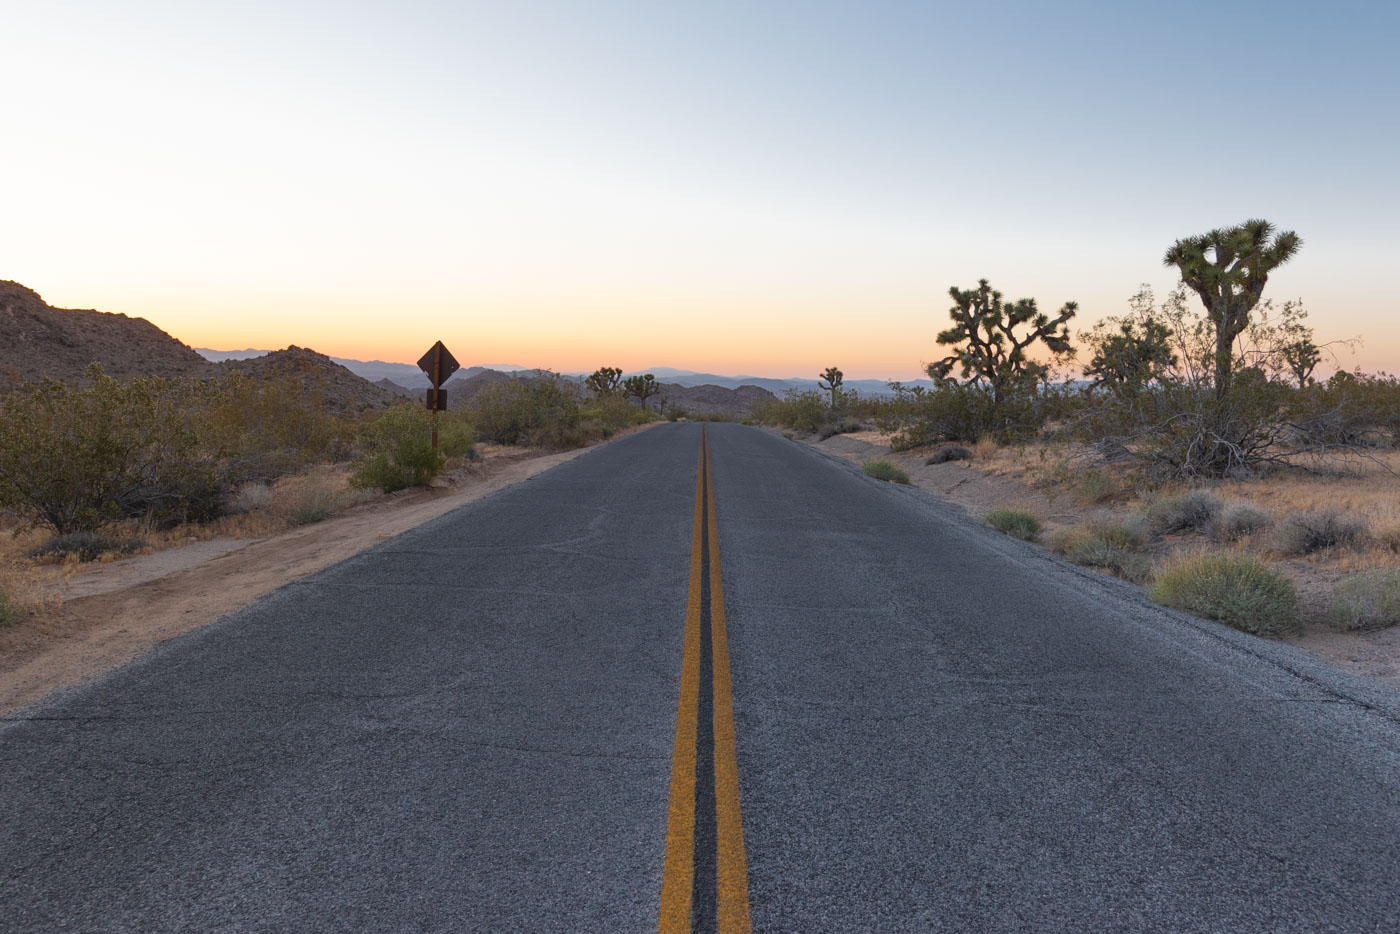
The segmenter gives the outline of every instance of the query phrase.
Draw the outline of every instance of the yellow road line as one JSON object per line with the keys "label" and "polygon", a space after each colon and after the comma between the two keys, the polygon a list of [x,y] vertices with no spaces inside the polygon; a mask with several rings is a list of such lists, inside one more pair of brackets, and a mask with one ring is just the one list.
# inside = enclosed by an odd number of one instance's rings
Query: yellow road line
{"label": "yellow road line", "polygon": [[704,443],[702,438],[701,469],[697,471],[696,499],[692,541],[691,571],[684,641],[681,687],[673,755],[666,852],[659,927],[660,934],[690,934],[694,847],[697,720],[698,713],[702,587],[702,511],[704,503]]}
{"label": "yellow road line", "polygon": [[718,854],[718,929],[721,934],[751,934],[751,924],[739,790],[731,682],[712,474],[707,443],[704,448],[706,468],[708,511],[711,629],[714,706],[714,749]]}

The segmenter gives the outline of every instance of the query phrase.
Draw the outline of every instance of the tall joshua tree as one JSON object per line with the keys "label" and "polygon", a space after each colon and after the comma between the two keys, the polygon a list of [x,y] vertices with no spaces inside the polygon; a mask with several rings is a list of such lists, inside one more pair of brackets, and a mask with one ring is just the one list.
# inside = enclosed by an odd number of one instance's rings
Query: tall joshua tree
{"label": "tall joshua tree", "polygon": [[1055,355],[1071,355],[1072,347],[1067,323],[1077,313],[1077,302],[1066,302],[1053,319],[1039,311],[1034,298],[1024,298],[1012,303],[1004,303],[1000,292],[991,289],[988,280],[982,279],[973,291],[951,287],[949,293],[955,303],[949,313],[955,325],[937,335],[937,343],[954,347],[952,355],[927,365],[929,377],[940,383],[952,382],[952,370],[958,366],[964,381],[980,385],[989,390],[995,406],[1017,385],[1037,382],[1048,373],[1048,367],[1029,358],[1026,351],[1039,341]]}
{"label": "tall joshua tree", "polygon": [[1177,267],[1185,284],[1199,294],[1215,332],[1214,383],[1216,399],[1228,397],[1233,382],[1235,341],[1248,326],[1251,312],[1259,302],[1270,272],[1290,259],[1301,246],[1301,239],[1292,231],[1276,233],[1274,226],[1263,219],[1251,219],[1238,226],[1214,230],[1202,235],[1179,240],[1166,251],[1164,265]]}
{"label": "tall joshua tree", "polygon": [[837,407],[840,390],[843,380],[843,373],[838,367],[829,367],[820,375],[818,382],[821,389],[831,393],[831,407],[834,411]]}

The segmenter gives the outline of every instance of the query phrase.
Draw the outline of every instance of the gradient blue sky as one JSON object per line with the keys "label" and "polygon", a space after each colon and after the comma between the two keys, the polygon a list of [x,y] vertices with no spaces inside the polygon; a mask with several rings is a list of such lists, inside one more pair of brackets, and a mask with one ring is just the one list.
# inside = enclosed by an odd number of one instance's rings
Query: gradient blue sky
{"label": "gradient blue sky", "polygon": [[1349,3],[435,3],[79,3],[5,3],[6,52],[0,60],[6,222],[0,226],[0,275],[33,286],[53,304],[141,314],[194,346],[310,346],[335,355],[411,360],[439,337],[465,362],[507,362],[569,370],[666,365],[713,371],[803,376],[835,363],[853,377],[910,378],[938,354],[950,287],[986,277],[1011,297],[1034,295],[1047,310],[1078,299],[1082,325],[1120,311],[1142,281],[1165,291],[1175,280],[1160,258],[1173,239],[1260,215],[1304,237],[1303,252],[1272,279],[1268,296],[1304,299],[1320,338],[1365,336],[1349,367],[1400,369],[1400,330],[1394,297],[1400,189],[1397,177],[1400,5]]}

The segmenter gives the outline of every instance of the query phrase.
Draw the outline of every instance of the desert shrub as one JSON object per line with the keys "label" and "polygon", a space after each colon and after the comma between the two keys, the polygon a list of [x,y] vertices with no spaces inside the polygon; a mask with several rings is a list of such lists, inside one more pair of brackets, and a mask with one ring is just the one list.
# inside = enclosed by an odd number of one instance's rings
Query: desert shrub
{"label": "desert shrub", "polygon": [[1223,504],[1216,495],[1206,490],[1193,490],[1159,500],[1149,505],[1146,511],[1147,518],[1154,531],[1161,533],[1204,530],[1220,514]]}
{"label": "desert shrub", "polygon": [[1375,568],[1354,575],[1341,582],[1335,590],[1329,613],[1330,622],[1339,629],[1354,631],[1383,628],[1400,623],[1400,571],[1388,568]]}
{"label": "desert shrub", "polygon": [[130,554],[140,549],[144,543],[136,538],[120,539],[91,532],[83,531],[53,537],[27,550],[29,557],[39,559],[60,559],[75,555],[79,561],[94,561],[106,553]]}
{"label": "desert shrub", "polygon": [[507,445],[527,444],[558,448],[575,447],[588,442],[587,433],[581,429],[582,415],[578,388],[557,377],[512,379],[487,388],[472,398],[468,406],[468,414],[481,439]]}
{"label": "desert shrub", "polygon": [[1296,632],[1302,626],[1297,595],[1292,581],[1251,556],[1228,552],[1187,554],[1172,560],[1157,576],[1150,590],[1153,599],[1162,604],[1216,620],[1255,635],[1272,636]]}
{"label": "desert shrub", "polygon": [[198,401],[190,384],[150,377],[119,384],[94,365],[88,371],[92,387],[78,390],[51,380],[21,389],[0,400],[0,506],[16,506],[34,525],[47,525],[59,534],[94,530],[109,520],[141,516],[159,527],[211,518],[219,512],[224,496],[217,479],[215,461],[202,453],[196,429]]}
{"label": "desert shrub", "polygon": [[24,610],[4,592],[0,590],[0,628],[12,625],[23,619],[26,614]]}
{"label": "desert shrub", "polygon": [[449,412],[438,416],[439,450],[446,458],[472,458],[475,453],[474,448],[475,438],[472,426],[462,418]]}
{"label": "desert shrub", "polygon": [[821,425],[817,432],[819,440],[825,440],[836,435],[861,431],[865,427],[860,420],[852,418],[841,418]]}
{"label": "desert shrub", "polygon": [[987,524],[1006,535],[1027,541],[1035,541],[1041,532],[1041,521],[1033,515],[1022,510],[1003,508],[986,513],[982,518]]}
{"label": "desert shrub", "polygon": [[1015,440],[1033,436],[1045,421],[1047,395],[1035,387],[1021,387],[997,400],[989,392],[975,384],[946,384],[930,389],[891,383],[896,395],[883,401],[874,416],[876,427],[891,435],[892,449],[902,450],[942,441],[971,443],[985,437],[995,440]]}
{"label": "desert shrub", "polygon": [[1138,583],[1144,582],[1151,576],[1152,566],[1149,558],[1137,552],[1145,543],[1145,530],[1140,521],[1130,519],[1116,522],[1105,518],[1094,518],[1077,528],[1056,534],[1051,541],[1051,548],[1076,564],[1105,569],[1125,579]]}
{"label": "desert shrub", "polygon": [[664,413],[667,420],[671,422],[676,422],[689,416],[688,410],[684,406],[672,404],[668,404],[664,409]]}
{"label": "desert shrub", "polygon": [[877,459],[866,462],[862,465],[862,471],[867,475],[879,480],[904,484],[910,483],[908,474],[902,469],[886,460]]}
{"label": "desert shrub", "polygon": [[1305,555],[1329,548],[1347,546],[1357,543],[1365,533],[1365,525],[1358,521],[1346,519],[1337,510],[1315,510],[1288,516],[1277,525],[1274,546],[1281,552],[1291,555]]}
{"label": "desert shrub", "polygon": [[1371,530],[1371,536],[1376,547],[1395,553],[1400,554],[1400,521],[1387,521],[1383,520]]}
{"label": "desert shrub", "polygon": [[633,404],[623,395],[604,395],[595,398],[588,407],[581,410],[581,421],[589,427],[595,429],[600,437],[607,438],[626,428],[647,423],[655,419],[656,415]]}
{"label": "desert shrub", "polygon": [[361,488],[377,488],[387,492],[426,484],[441,471],[444,463],[443,455],[431,447],[432,414],[416,403],[408,402],[385,411],[368,424],[361,438],[361,444],[365,452],[353,465],[351,484]]}
{"label": "desert shrub", "polygon": [[268,483],[261,481],[252,481],[241,484],[230,498],[224,510],[231,514],[241,514],[265,509],[271,501],[271,488]]}
{"label": "desert shrub", "polygon": [[754,412],[759,423],[775,425],[809,435],[817,432],[830,414],[826,399],[819,393],[813,390],[787,390],[782,398],[767,401]]}
{"label": "desert shrub", "polygon": [[1225,507],[1215,519],[1210,522],[1207,530],[1211,539],[1217,542],[1228,543],[1236,542],[1267,528],[1270,523],[1269,515],[1256,507],[1246,504],[1232,504]]}
{"label": "desert shrub", "polygon": [[1110,475],[1100,470],[1088,470],[1081,475],[1075,485],[1074,491],[1076,496],[1081,502],[1092,505],[1103,503],[1113,498],[1118,493],[1118,487]]}
{"label": "desert shrub", "polygon": [[351,456],[356,434],[356,424],[328,413],[320,391],[308,391],[295,377],[285,376],[269,380],[255,379],[235,371],[222,379],[202,385],[198,392],[200,446],[218,461],[220,482],[231,489],[251,481],[269,481],[305,470],[311,464],[346,460]]}
{"label": "desert shrub", "polygon": [[972,451],[964,445],[958,444],[946,444],[938,448],[925,462],[927,466],[945,463],[951,461],[964,460],[972,457]]}

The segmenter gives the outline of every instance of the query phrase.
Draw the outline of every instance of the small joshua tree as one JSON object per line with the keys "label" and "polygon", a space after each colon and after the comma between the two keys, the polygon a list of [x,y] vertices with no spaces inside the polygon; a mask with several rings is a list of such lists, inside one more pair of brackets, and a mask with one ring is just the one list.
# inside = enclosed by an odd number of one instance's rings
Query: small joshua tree
{"label": "small joshua tree", "polygon": [[820,376],[818,381],[821,389],[831,394],[831,407],[834,411],[837,407],[843,378],[842,370],[833,366],[826,369]]}
{"label": "small joshua tree", "polygon": [[1202,235],[1179,240],[1166,251],[1164,264],[1179,268],[1183,282],[1199,295],[1214,331],[1215,347],[1213,359],[1215,397],[1221,401],[1229,395],[1233,381],[1235,357],[1234,343],[1250,324],[1250,313],[1258,303],[1271,271],[1289,260],[1301,246],[1301,239],[1292,230],[1275,234],[1274,226],[1263,219],[1252,219],[1238,226],[1214,230]]}
{"label": "small joshua tree", "polygon": [[981,279],[976,289],[966,290],[953,287],[948,291],[955,303],[949,313],[955,325],[938,335],[937,343],[954,347],[952,354],[927,366],[929,377],[940,383],[956,382],[951,375],[956,367],[965,383],[981,387],[990,393],[993,405],[999,405],[1013,389],[1032,386],[1048,377],[1050,367],[1029,358],[1027,351],[1039,342],[1055,356],[1067,357],[1073,353],[1067,323],[1077,313],[1077,302],[1066,302],[1053,319],[1039,311],[1033,298],[1024,298],[1012,303],[1004,303],[1000,292],[993,290],[986,279]]}
{"label": "small joshua tree", "polygon": [[613,367],[602,367],[584,379],[585,386],[597,396],[612,395],[619,391],[622,381],[622,369]]}
{"label": "small joshua tree", "polygon": [[637,398],[643,410],[647,410],[647,399],[660,393],[661,389],[653,374],[648,373],[643,375],[629,377],[621,384],[626,395]]}

